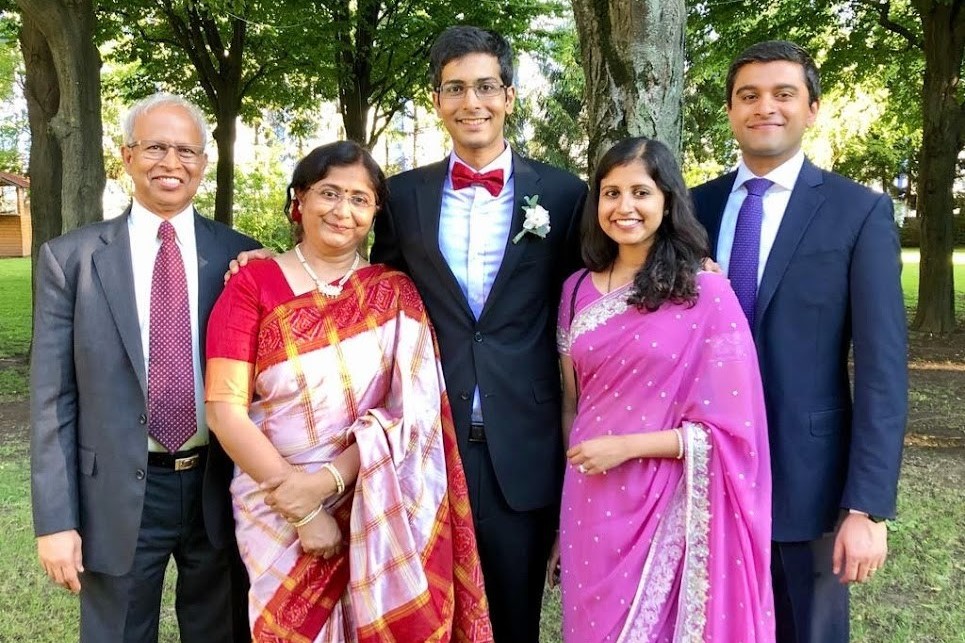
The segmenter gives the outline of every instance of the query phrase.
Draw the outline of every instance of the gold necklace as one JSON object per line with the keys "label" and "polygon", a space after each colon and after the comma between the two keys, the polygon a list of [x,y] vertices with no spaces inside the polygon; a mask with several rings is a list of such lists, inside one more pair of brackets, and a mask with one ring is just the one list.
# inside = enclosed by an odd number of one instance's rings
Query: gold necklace
{"label": "gold necklace", "polygon": [[342,292],[345,284],[357,268],[362,257],[357,253],[351,266],[339,281],[335,285],[321,282],[317,275],[307,262],[300,249],[300,244],[295,246],[295,253],[303,268],[314,283],[318,291],[324,296],[330,298],[338,297]]}

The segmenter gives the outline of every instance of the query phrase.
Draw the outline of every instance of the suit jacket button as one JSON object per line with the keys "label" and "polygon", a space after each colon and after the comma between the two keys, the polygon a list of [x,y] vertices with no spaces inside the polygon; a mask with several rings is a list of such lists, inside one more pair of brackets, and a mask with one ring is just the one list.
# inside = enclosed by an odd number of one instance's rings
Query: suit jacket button
{"label": "suit jacket button", "polygon": [[137,480],[143,480],[145,477],[145,471],[142,469],[137,469],[135,473],[135,476]]}
{"label": "suit jacket button", "polygon": [[477,342],[481,342],[483,341],[483,337],[481,333],[477,331],[474,335],[474,340]]}
{"label": "suit jacket button", "polygon": [[466,392],[461,392],[459,395],[460,399],[465,400],[469,400],[470,397],[468,393]]}
{"label": "suit jacket button", "polygon": [[141,414],[138,420],[141,425],[143,425],[147,424],[147,418],[146,414]]}

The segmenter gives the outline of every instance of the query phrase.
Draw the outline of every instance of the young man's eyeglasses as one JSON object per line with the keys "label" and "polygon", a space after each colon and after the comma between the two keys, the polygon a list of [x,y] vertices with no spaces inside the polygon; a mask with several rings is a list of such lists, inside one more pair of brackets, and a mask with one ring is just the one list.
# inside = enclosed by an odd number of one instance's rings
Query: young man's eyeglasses
{"label": "young man's eyeglasses", "polygon": [[145,140],[131,142],[126,146],[131,149],[139,147],[143,156],[148,159],[153,160],[160,160],[166,157],[169,150],[173,148],[178,158],[185,164],[192,164],[200,162],[204,154],[204,147],[184,144],[172,144],[159,141]]}
{"label": "young man's eyeglasses", "polygon": [[447,82],[434,89],[442,99],[462,99],[471,88],[479,99],[491,98],[501,94],[506,89],[506,85],[499,83],[494,80],[481,80],[470,86],[460,82]]}
{"label": "young man's eyeglasses", "polygon": [[374,199],[363,193],[344,193],[331,188],[323,187],[316,188],[314,187],[308,190],[314,193],[327,205],[332,208],[336,207],[342,200],[346,200],[350,208],[357,210],[366,210],[375,208],[377,204]]}

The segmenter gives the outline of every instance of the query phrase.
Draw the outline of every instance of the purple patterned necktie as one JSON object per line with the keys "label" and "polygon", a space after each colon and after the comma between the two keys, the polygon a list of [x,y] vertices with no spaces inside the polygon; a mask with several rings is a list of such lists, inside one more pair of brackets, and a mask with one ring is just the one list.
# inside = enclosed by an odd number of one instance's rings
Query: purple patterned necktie
{"label": "purple patterned necktie", "polygon": [[197,424],[191,330],[187,285],[183,260],[176,242],[176,233],[170,221],[162,221],[158,233],[161,245],[156,258],[151,287],[149,345],[148,396],[149,435],[171,452],[176,452],[197,430]]}
{"label": "purple patterned necktie", "polygon": [[763,216],[763,195],[773,184],[771,180],[760,178],[748,179],[744,184],[747,194],[739,210],[729,262],[728,274],[732,287],[747,318],[752,327],[754,323],[758,282],[761,225]]}

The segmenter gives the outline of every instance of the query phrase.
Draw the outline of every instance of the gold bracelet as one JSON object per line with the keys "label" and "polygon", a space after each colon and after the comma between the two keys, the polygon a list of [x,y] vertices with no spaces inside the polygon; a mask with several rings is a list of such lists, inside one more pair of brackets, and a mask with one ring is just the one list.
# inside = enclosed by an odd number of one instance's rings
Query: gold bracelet
{"label": "gold bracelet", "polygon": [[323,509],[323,504],[319,504],[319,506],[315,509],[299,520],[295,522],[291,523],[295,528],[299,528],[306,525],[318,516]]}
{"label": "gold bracelet", "polygon": [[684,454],[684,442],[680,428],[674,428],[673,430],[676,436],[678,448],[678,452],[675,459],[679,460],[683,458]]}
{"label": "gold bracelet", "polygon": [[332,476],[336,484],[336,494],[340,495],[344,492],[346,487],[344,480],[339,471],[331,462],[322,465],[321,469],[329,472]]}

